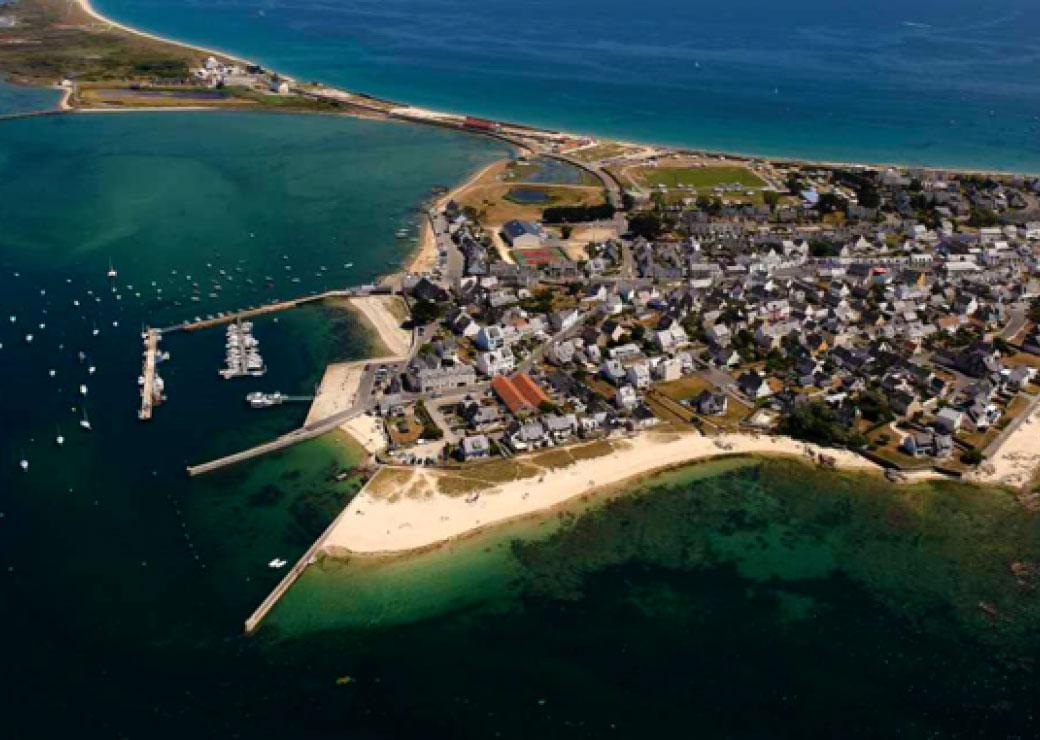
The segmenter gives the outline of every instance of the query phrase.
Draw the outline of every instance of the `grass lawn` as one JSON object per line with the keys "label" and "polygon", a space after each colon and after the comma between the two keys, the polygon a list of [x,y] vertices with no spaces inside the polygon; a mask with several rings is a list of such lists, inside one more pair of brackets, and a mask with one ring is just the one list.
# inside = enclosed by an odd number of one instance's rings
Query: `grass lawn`
{"label": "grass lawn", "polygon": [[628,149],[620,144],[612,143],[604,143],[574,152],[570,155],[583,162],[593,162],[618,156],[624,154]]}
{"label": "grass lawn", "polygon": [[697,375],[689,375],[673,381],[664,382],[655,386],[656,390],[676,401],[690,400],[705,390],[712,390],[713,386],[709,381]]}
{"label": "grass lawn", "polygon": [[651,187],[661,185],[670,188],[682,187],[686,188],[707,189],[730,184],[738,184],[745,188],[756,189],[764,186],[765,182],[746,167],[734,166],[707,166],[690,168],[678,167],[649,167],[632,170],[633,175],[646,185]]}

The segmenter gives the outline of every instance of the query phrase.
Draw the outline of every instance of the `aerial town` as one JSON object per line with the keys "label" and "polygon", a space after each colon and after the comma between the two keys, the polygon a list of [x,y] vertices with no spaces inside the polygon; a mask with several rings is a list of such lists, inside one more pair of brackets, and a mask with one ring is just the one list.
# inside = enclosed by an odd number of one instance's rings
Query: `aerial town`
{"label": "aerial town", "polygon": [[[428,214],[437,252],[427,271],[402,279],[421,339],[408,364],[382,369],[374,389],[392,460],[406,464],[503,456],[652,427],[695,427],[706,434],[725,432],[771,433],[854,450],[898,475],[928,468],[958,476],[980,465],[1038,404],[1040,356],[1040,180],[864,167],[767,163],[578,141],[544,147],[536,157],[520,157],[491,178],[508,183],[502,201],[467,204],[466,191],[442,201]],[[536,217],[492,221],[509,214],[508,200],[522,216],[539,197],[556,200],[552,189],[514,183],[551,160],[601,175],[612,188],[599,204],[548,206]]]}

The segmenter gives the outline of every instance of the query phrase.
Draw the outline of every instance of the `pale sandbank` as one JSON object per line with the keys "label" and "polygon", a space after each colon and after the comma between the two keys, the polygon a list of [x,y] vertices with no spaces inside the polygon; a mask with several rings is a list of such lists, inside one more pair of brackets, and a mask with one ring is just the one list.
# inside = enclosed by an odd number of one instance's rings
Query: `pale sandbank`
{"label": "pale sandbank", "polygon": [[398,296],[377,295],[349,299],[349,304],[358,311],[375,332],[383,348],[384,356],[372,359],[401,359],[409,356],[412,343],[412,332],[402,327],[407,312]]}
{"label": "pale sandbank", "polygon": [[782,437],[733,434],[710,437],[695,433],[659,433],[650,431],[612,442],[613,451],[583,460],[580,445],[570,465],[538,468],[538,454],[516,458],[525,467],[526,477],[495,484],[477,485],[461,494],[457,487],[445,494],[448,480],[465,483],[467,468],[446,471],[421,468],[386,468],[350,502],[346,514],[328,534],[321,546],[326,553],[386,554],[421,549],[469,534],[488,526],[550,509],[576,497],[628,481],[649,473],[723,455],[748,454],[777,455],[817,459],[821,453],[831,458],[837,469],[880,473],[881,467],[847,450],[823,448]]}
{"label": "pale sandbank", "polygon": [[979,483],[1001,485],[1020,489],[1032,481],[1040,468],[1040,407],[1032,411],[1029,417],[1007,437],[994,455],[980,465],[978,469],[969,475],[966,479]]}

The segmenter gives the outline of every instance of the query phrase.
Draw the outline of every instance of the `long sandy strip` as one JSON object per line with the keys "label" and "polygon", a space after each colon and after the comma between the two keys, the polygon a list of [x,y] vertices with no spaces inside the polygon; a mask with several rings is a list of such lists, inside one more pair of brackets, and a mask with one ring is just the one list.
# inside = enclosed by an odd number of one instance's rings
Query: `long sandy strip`
{"label": "long sandy strip", "polygon": [[358,310],[375,331],[388,353],[389,357],[376,359],[398,359],[407,357],[410,352],[412,337],[411,332],[402,328],[402,319],[393,312],[393,302],[401,300],[394,296],[368,296],[350,299],[350,304]]}
{"label": "long sandy strip", "polygon": [[978,470],[968,477],[972,481],[1020,488],[1030,482],[1040,468],[1040,408],[1037,408],[1016,430],[1007,437],[994,455],[979,466]]}
{"label": "long sandy strip", "polygon": [[727,454],[759,454],[792,456],[802,458],[824,454],[832,458],[836,467],[846,470],[881,471],[880,467],[849,451],[820,448],[783,437],[740,435],[709,437],[694,433],[668,434],[646,432],[628,440],[612,454],[580,461],[566,467],[547,470],[539,477],[512,481],[486,488],[474,501],[472,496],[448,496],[437,492],[436,478],[443,473],[428,469],[405,470],[401,475],[411,475],[413,479],[401,483],[398,489],[426,491],[424,495],[397,496],[394,501],[372,494],[368,485],[349,505],[347,514],[329,534],[323,546],[328,553],[343,549],[356,553],[393,553],[422,548],[459,537],[487,526],[551,508],[575,497],[655,471]]}
{"label": "long sandy strip", "polygon": [[94,8],[89,0],[77,0],[78,4],[86,14],[99,22],[133,35],[168,44],[185,49],[223,58],[244,65],[251,65],[250,61],[244,59],[225,52],[179,41],[140,30],[113,20],[102,14]]}

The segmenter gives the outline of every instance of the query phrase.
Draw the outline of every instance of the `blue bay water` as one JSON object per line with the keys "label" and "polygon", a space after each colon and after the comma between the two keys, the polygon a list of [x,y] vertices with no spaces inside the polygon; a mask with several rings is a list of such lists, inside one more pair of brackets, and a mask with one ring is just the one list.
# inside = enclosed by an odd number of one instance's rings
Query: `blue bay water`
{"label": "blue bay water", "polygon": [[10,84],[0,79],[0,116],[46,110],[54,107],[60,96],[59,91],[47,89],[23,87]]}
{"label": "blue bay water", "polygon": [[247,56],[286,73],[440,109],[651,142],[766,155],[1040,171],[1040,16],[1032,0],[978,2],[810,0],[782,3],[759,0],[732,5],[696,0],[680,3],[652,0],[635,6],[618,0],[486,0],[479,3],[451,0],[99,0],[98,9],[142,28]]}

